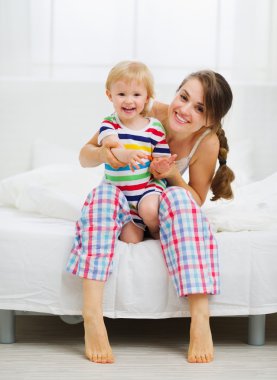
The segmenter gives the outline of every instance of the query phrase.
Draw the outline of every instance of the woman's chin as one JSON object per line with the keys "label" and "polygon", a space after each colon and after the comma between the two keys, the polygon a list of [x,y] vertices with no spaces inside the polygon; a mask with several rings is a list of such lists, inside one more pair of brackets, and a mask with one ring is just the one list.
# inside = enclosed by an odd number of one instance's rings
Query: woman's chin
{"label": "woman's chin", "polygon": [[184,131],[185,125],[180,124],[175,122],[171,122],[173,123],[169,124],[169,130],[173,132],[180,132]]}

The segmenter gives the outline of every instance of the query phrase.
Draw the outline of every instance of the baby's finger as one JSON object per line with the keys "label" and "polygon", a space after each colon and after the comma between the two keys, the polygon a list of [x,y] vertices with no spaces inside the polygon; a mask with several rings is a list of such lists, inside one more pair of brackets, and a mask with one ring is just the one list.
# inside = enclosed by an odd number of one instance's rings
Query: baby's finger
{"label": "baby's finger", "polygon": [[142,157],[139,155],[135,155],[132,159],[136,161],[143,162],[144,157]]}
{"label": "baby's finger", "polygon": [[130,169],[133,173],[135,170],[132,163],[129,163],[129,164]]}
{"label": "baby's finger", "polygon": [[154,163],[153,161],[150,165],[150,170],[151,172],[156,170],[157,168],[155,161]]}
{"label": "baby's finger", "polygon": [[132,166],[137,169],[139,169],[139,166],[136,159],[133,159],[131,162]]}
{"label": "baby's finger", "polygon": [[154,178],[159,180],[165,178],[163,174],[159,172],[154,169],[150,172],[153,174]]}
{"label": "baby's finger", "polygon": [[175,162],[176,158],[177,158],[177,154],[173,154],[173,155],[169,157],[168,162],[168,163],[172,164],[171,163]]}
{"label": "baby's finger", "polygon": [[137,157],[141,159],[146,159],[144,160],[149,159],[149,156],[147,154],[143,153],[139,153],[138,152]]}

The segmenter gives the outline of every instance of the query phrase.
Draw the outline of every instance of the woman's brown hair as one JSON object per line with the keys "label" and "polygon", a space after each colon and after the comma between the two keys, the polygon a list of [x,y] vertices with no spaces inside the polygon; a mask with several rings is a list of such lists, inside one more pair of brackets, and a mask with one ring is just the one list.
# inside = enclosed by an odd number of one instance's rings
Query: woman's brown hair
{"label": "woman's brown hair", "polygon": [[179,90],[190,79],[195,78],[199,80],[203,87],[204,97],[204,102],[206,113],[206,121],[209,122],[209,127],[218,137],[220,145],[218,157],[219,162],[219,166],[215,174],[211,184],[211,189],[213,193],[212,201],[215,201],[221,198],[228,199],[233,199],[233,194],[231,184],[235,177],[234,173],[227,165],[227,157],[229,150],[227,139],[221,123],[222,119],[227,113],[231,107],[233,98],[232,91],[228,83],[221,74],[208,70],[203,70],[190,74],[181,84],[178,89]]}

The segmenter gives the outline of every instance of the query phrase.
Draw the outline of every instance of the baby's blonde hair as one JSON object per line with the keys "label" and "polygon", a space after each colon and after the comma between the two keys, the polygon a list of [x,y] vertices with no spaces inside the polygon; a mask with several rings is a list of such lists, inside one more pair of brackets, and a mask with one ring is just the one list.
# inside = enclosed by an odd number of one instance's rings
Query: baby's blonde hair
{"label": "baby's blonde hair", "polygon": [[[115,65],[110,71],[107,78],[106,83],[106,90],[110,90],[112,84],[120,80],[125,81],[128,83],[132,81],[137,81],[138,83],[142,83],[146,86],[147,94],[149,99],[154,98],[154,80],[152,74],[149,69],[144,63],[137,61],[122,61]],[[147,103],[142,113],[142,115],[145,115],[147,106]]]}

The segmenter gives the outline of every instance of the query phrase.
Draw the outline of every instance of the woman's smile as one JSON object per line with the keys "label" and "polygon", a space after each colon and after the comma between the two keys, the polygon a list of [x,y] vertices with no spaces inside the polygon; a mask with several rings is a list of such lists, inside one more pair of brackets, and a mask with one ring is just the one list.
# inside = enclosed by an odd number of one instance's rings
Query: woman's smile
{"label": "woman's smile", "polygon": [[175,118],[177,121],[178,122],[182,124],[189,123],[189,122],[188,118],[185,117],[180,115],[178,112],[175,112]]}

